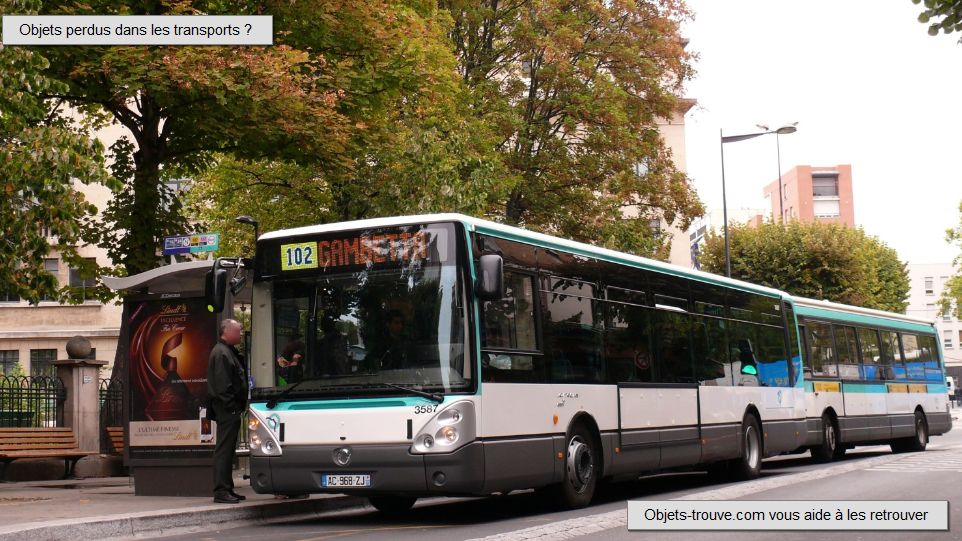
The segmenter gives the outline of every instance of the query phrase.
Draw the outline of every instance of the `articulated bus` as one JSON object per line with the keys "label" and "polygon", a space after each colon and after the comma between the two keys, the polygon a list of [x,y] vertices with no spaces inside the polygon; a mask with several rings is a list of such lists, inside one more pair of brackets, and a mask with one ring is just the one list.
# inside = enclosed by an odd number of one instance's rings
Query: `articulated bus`
{"label": "articulated bus", "polygon": [[[867,382],[829,381],[824,353],[818,350],[819,368],[804,366],[795,300],[784,292],[461,215],[443,214],[353,221],[266,233],[258,239],[252,295],[251,371],[255,385],[249,413],[251,485],[257,493],[296,494],[334,492],[367,496],[377,509],[398,512],[410,507],[418,497],[437,495],[485,495],[537,488],[568,508],[588,505],[600,480],[637,478],[642,472],[695,466],[747,479],[758,475],[763,457],[824,445],[819,422],[829,418],[837,446],[883,437],[872,418],[859,419],[868,406],[855,406],[851,392]],[[922,325],[878,317],[889,323],[871,329],[900,332],[906,378],[921,369],[936,370]],[[806,300],[807,334],[819,323],[849,322],[860,331],[871,318],[811,306]],[[935,403],[919,402],[929,435],[945,429]],[[839,387],[841,405],[819,394],[833,382]],[[921,383],[907,379],[882,388],[914,390]],[[902,437],[901,427],[885,434]]]}
{"label": "articulated bus", "polygon": [[937,333],[934,322],[897,314],[796,297],[795,304],[803,342],[809,445],[814,459],[828,462],[841,456],[854,445],[889,444],[895,452],[925,450],[930,434],[942,434],[951,428],[948,398]]}

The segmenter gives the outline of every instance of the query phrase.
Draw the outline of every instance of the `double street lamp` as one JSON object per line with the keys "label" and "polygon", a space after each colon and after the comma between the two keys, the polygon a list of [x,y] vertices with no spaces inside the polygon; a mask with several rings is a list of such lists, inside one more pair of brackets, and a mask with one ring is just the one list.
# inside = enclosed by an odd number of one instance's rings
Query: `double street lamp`
{"label": "double street lamp", "polygon": [[780,223],[784,222],[782,175],[781,176],[779,135],[786,135],[796,132],[798,123],[794,122],[771,131],[767,125],[756,125],[764,131],[754,133],[729,136],[724,136],[722,129],[720,131],[721,164],[723,199],[724,240],[725,248],[726,276],[731,277],[730,250],[728,230],[727,205],[724,162],[724,144],[742,141],[770,134],[776,134],[779,195],[779,209]]}

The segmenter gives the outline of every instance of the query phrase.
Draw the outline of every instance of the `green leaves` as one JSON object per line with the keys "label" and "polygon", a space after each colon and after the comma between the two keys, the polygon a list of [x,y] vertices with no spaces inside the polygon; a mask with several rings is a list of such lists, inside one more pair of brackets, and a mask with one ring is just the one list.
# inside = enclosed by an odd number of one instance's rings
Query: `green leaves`
{"label": "green leaves", "polygon": [[[37,94],[64,90],[64,86],[46,76],[47,59],[35,51],[0,45],[0,179],[3,195],[0,199],[0,291],[15,294],[36,304],[42,297],[74,301],[67,288],[61,288],[55,277],[44,269],[44,258],[55,251],[67,263],[80,259],[77,252],[84,233],[83,220],[90,219],[96,211],[75,189],[76,183],[113,185],[104,168],[103,149],[99,142],[78,134],[51,113],[51,104]],[[7,11],[9,4],[2,2],[0,11]]]}
{"label": "green leaves", "polygon": [[[495,130],[498,140],[496,148],[506,171],[507,197],[491,200],[488,214],[530,228],[647,255],[657,255],[662,244],[651,232],[650,221],[660,219],[685,227],[703,211],[684,174],[676,169],[667,146],[653,126],[678,113],[680,85],[691,76],[690,56],[683,48],[678,25],[690,16],[682,2],[608,2],[601,0],[526,2],[492,2],[484,0],[453,0],[440,3],[454,21],[449,35],[458,61],[458,70],[472,93],[476,115]],[[644,175],[635,172],[639,162],[649,165]]]}
{"label": "green leaves", "polygon": [[[866,235],[864,231],[836,224],[792,222],[784,225],[767,222],[757,227],[736,224],[729,226],[732,277],[784,290],[792,294],[902,313],[906,309],[909,284],[905,264],[898,259],[896,252],[874,237]],[[719,274],[725,273],[724,240],[722,234],[712,233],[702,250],[702,269]]]}
{"label": "green leaves", "polygon": [[[954,32],[962,32],[962,0],[925,0],[924,3],[925,10],[918,15],[918,22],[925,24],[929,24],[928,30],[928,34],[932,36],[938,35],[940,30],[946,34]],[[913,0],[913,3],[918,4],[919,1]]]}

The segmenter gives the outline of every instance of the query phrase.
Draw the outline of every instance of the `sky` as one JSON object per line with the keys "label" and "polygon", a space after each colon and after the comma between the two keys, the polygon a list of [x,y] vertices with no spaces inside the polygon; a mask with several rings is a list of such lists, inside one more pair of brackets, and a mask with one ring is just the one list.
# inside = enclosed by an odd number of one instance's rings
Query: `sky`
{"label": "sky", "polygon": [[[911,263],[947,263],[960,253],[945,241],[945,229],[959,225],[962,199],[962,50],[958,34],[928,36],[927,26],[916,21],[921,8],[907,0],[687,0],[696,18],[682,27],[689,41],[688,50],[697,54],[695,78],[686,85],[686,96],[699,102],[686,116],[686,149],[688,174],[707,208],[721,208],[719,129],[727,135],[756,132],[758,123],[774,127],[798,121],[798,132],[780,137],[782,172],[796,165],[828,166],[847,163],[852,165],[855,221],[867,231],[898,251],[901,260]],[[762,188],[777,177],[776,137],[769,136],[724,145],[728,208],[764,208]]]}

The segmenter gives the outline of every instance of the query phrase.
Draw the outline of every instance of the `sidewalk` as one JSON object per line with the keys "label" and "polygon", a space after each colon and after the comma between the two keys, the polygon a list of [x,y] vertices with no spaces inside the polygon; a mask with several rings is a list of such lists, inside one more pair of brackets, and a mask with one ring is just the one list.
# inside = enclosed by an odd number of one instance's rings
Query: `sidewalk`
{"label": "sidewalk", "polygon": [[173,497],[135,496],[131,478],[126,477],[112,477],[75,480],[0,483],[0,541],[79,539],[119,539],[180,534],[212,530],[219,527],[230,528],[282,518],[288,519],[309,518],[323,512],[365,505],[366,499],[332,495],[317,495],[301,500],[279,500],[270,495],[255,495],[245,481],[235,480],[238,493],[247,496],[247,500],[239,504],[214,504],[211,497]]}

